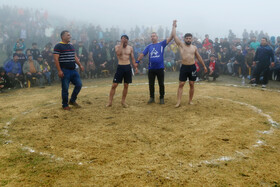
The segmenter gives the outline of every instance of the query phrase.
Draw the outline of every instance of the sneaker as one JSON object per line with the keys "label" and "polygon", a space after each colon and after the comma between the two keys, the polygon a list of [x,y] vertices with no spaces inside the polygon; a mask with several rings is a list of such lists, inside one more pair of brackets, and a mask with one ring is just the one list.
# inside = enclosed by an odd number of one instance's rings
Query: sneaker
{"label": "sneaker", "polygon": [[155,103],[155,102],[154,98],[150,98],[148,102],[148,104]]}
{"label": "sneaker", "polygon": [[63,111],[64,110],[70,111],[71,109],[68,105],[67,107],[63,107]]}
{"label": "sneaker", "polygon": [[258,85],[255,83],[253,83],[252,86],[255,87]]}
{"label": "sneaker", "polygon": [[266,84],[265,86],[263,83],[262,88],[266,88]]}
{"label": "sneaker", "polygon": [[69,105],[71,105],[77,108],[81,108],[81,106],[75,102],[71,102],[70,100]]}
{"label": "sneaker", "polygon": [[164,98],[160,99],[160,104],[166,104],[164,102]]}

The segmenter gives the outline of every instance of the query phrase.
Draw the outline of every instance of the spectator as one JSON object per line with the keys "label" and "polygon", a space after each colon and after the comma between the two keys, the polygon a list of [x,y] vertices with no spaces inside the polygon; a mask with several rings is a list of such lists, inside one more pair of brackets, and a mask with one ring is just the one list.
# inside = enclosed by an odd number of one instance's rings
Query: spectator
{"label": "spectator", "polygon": [[18,60],[18,55],[16,53],[13,55],[13,59],[8,61],[4,66],[4,68],[11,82],[12,87],[15,87],[17,84],[18,82],[20,85],[20,87],[23,87],[22,80],[23,82],[22,69],[20,62]]}
{"label": "spectator", "polygon": [[243,53],[242,55],[242,48],[241,46],[237,46],[236,48],[237,50],[237,54],[235,56],[235,60],[233,64],[233,66],[234,72],[232,76],[240,75],[238,76],[241,77],[242,77],[243,74],[243,77],[246,71],[245,60]]}
{"label": "spectator", "polygon": [[102,77],[101,76],[102,69],[103,70],[104,70],[106,66],[107,63],[105,58],[106,57],[102,56],[101,52],[99,53],[98,54],[95,60],[94,60],[96,67],[95,76],[98,78]]}
{"label": "spectator", "polygon": [[260,83],[260,77],[262,72],[263,74],[263,78],[262,87],[265,88],[266,88],[266,84],[268,83],[269,69],[270,65],[273,68],[275,64],[274,63],[274,53],[271,47],[269,45],[268,47],[267,38],[263,38],[261,42],[261,46],[257,49],[254,59],[254,60],[257,64],[255,69],[253,73],[253,78],[251,81],[252,85],[255,86]]}
{"label": "spectator", "polygon": [[166,52],[164,54],[164,62],[166,69],[166,70],[171,71],[172,71],[175,64],[175,55],[171,49],[169,48],[171,47],[167,47],[166,50]]}
{"label": "spectator", "polygon": [[25,48],[25,44],[23,39],[19,39],[14,46],[14,53],[17,49],[21,49],[23,51]]}
{"label": "spectator", "polygon": [[248,71],[249,69],[249,72],[245,72],[249,75],[248,78],[249,79],[251,79],[252,72],[254,71],[254,62],[253,64],[255,52],[254,49],[250,48],[248,51],[248,52],[245,57],[245,64],[247,68]]}
{"label": "spectator", "polygon": [[96,78],[94,77],[96,68],[93,58],[93,54],[94,53],[90,52],[88,58],[87,66],[88,74],[88,78]]}
{"label": "spectator", "polygon": [[260,44],[257,40],[256,42],[256,37],[254,36],[251,41],[250,46],[250,48],[253,48],[256,52],[257,48],[261,45]]}
{"label": "spectator", "polygon": [[18,61],[20,62],[21,66],[21,68],[27,59],[26,56],[23,52],[22,49],[16,49],[16,52],[15,52],[18,56]]}
{"label": "spectator", "polygon": [[40,52],[38,48],[37,47],[37,43],[32,43],[32,48],[30,50],[32,56],[34,60],[37,60],[40,54]]}
{"label": "spectator", "polygon": [[10,87],[10,83],[8,75],[6,73],[5,69],[2,67],[0,67],[0,92],[1,92],[5,89],[11,88]]}
{"label": "spectator", "polygon": [[222,49],[221,47],[221,49],[220,56],[221,54],[220,65],[220,73],[222,73],[226,74],[228,72],[227,69],[227,65],[230,61],[230,55],[227,48],[226,47]]}
{"label": "spectator", "polygon": [[26,62],[25,63],[23,67],[23,72],[26,76],[26,79],[32,83],[33,81],[32,79],[34,78],[38,79],[40,87],[43,87],[43,83],[41,69],[39,64],[35,59],[34,61],[32,55],[28,55],[28,61]]}
{"label": "spectator", "polygon": [[[81,40],[78,44],[77,48],[76,49],[75,47],[77,56],[80,60],[80,64],[81,62],[82,66],[87,67],[87,63],[88,53],[82,41]],[[84,78],[85,78],[87,73],[87,69],[86,69],[83,71],[80,70],[81,77]]]}
{"label": "spectator", "polygon": [[[51,73],[50,71],[51,69],[46,59],[45,58],[42,62],[42,64],[40,64],[40,67],[44,76],[47,81],[47,83],[50,87],[51,83]],[[41,57],[39,55],[38,61]]]}
{"label": "spectator", "polygon": [[102,50],[103,50],[103,54],[105,55],[105,61],[107,62],[106,65],[106,69],[110,71],[111,73],[113,70],[113,58],[114,54],[113,52],[113,48],[110,47],[109,43],[105,43],[105,45]]}
{"label": "spectator", "polygon": [[219,39],[217,38],[215,38],[215,43],[214,41],[213,47],[215,51],[216,55],[219,51],[220,53],[221,44],[220,46]]}
{"label": "spectator", "polygon": [[210,55],[210,59],[207,63],[206,61],[206,65],[208,70],[206,74],[205,75],[206,78],[209,82],[209,77],[213,77],[213,81],[216,81],[216,78],[220,77],[219,76],[219,69],[218,62],[216,60],[216,56],[213,54]]}
{"label": "spectator", "polygon": [[280,78],[280,48],[278,47],[275,53],[275,66],[271,68],[270,73],[272,80],[278,80],[279,82]]}

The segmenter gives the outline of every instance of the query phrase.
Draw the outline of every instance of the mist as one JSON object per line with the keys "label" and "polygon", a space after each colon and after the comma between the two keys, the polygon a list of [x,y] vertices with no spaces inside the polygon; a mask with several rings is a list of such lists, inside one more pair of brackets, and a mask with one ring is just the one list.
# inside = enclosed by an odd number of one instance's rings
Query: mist
{"label": "mist", "polygon": [[178,19],[178,30],[183,33],[190,32],[203,38],[206,33],[210,35],[210,38],[219,37],[227,37],[230,28],[237,37],[241,37],[244,29],[257,31],[263,31],[271,36],[279,36],[280,25],[276,23],[276,19],[280,14],[279,9],[280,1],[274,0],[263,1],[243,0],[228,1],[216,0],[209,1],[199,0],[175,0],[171,1],[153,0],[154,1],[146,0],[139,1],[125,0],[114,1],[112,0],[103,1],[95,0],[71,1],[63,0],[58,1],[52,0],[44,1],[32,0],[1,0],[0,5],[8,5],[26,8],[41,9],[45,9],[51,14],[56,16],[63,17],[70,21],[74,21],[80,23],[91,23],[95,25],[99,25],[104,29],[112,27],[118,27],[128,33],[131,28],[135,28],[136,25],[140,26],[148,26],[156,29],[160,25],[171,30],[172,20]]}

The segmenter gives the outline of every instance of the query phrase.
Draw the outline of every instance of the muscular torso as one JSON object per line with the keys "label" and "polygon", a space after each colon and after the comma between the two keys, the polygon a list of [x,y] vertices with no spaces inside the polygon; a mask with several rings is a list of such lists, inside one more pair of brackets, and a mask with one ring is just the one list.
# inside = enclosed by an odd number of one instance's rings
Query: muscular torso
{"label": "muscular torso", "polygon": [[182,60],[182,64],[187,65],[191,65],[195,64],[195,54],[196,50],[197,50],[195,46],[192,45],[188,46],[186,44],[182,43],[179,47],[180,52]]}
{"label": "muscular torso", "polygon": [[130,56],[132,52],[132,48],[131,46],[127,46],[124,48],[120,47],[120,45],[116,45],[115,47],[118,60],[118,64],[121,65],[129,65],[130,63]]}

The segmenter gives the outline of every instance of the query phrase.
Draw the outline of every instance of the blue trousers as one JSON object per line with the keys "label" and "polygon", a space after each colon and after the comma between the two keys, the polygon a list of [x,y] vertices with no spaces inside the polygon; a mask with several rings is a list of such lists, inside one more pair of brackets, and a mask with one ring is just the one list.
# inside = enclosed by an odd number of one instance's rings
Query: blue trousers
{"label": "blue trousers", "polygon": [[68,105],[68,99],[69,95],[68,91],[70,82],[74,85],[75,85],[74,89],[72,93],[70,101],[73,102],[75,102],[80,91],[82,87],[82,83],[78,72],[76,70],[62,69],[63,72],[65,77],[61,78],[62,88],[62,107],[67,107]]}

